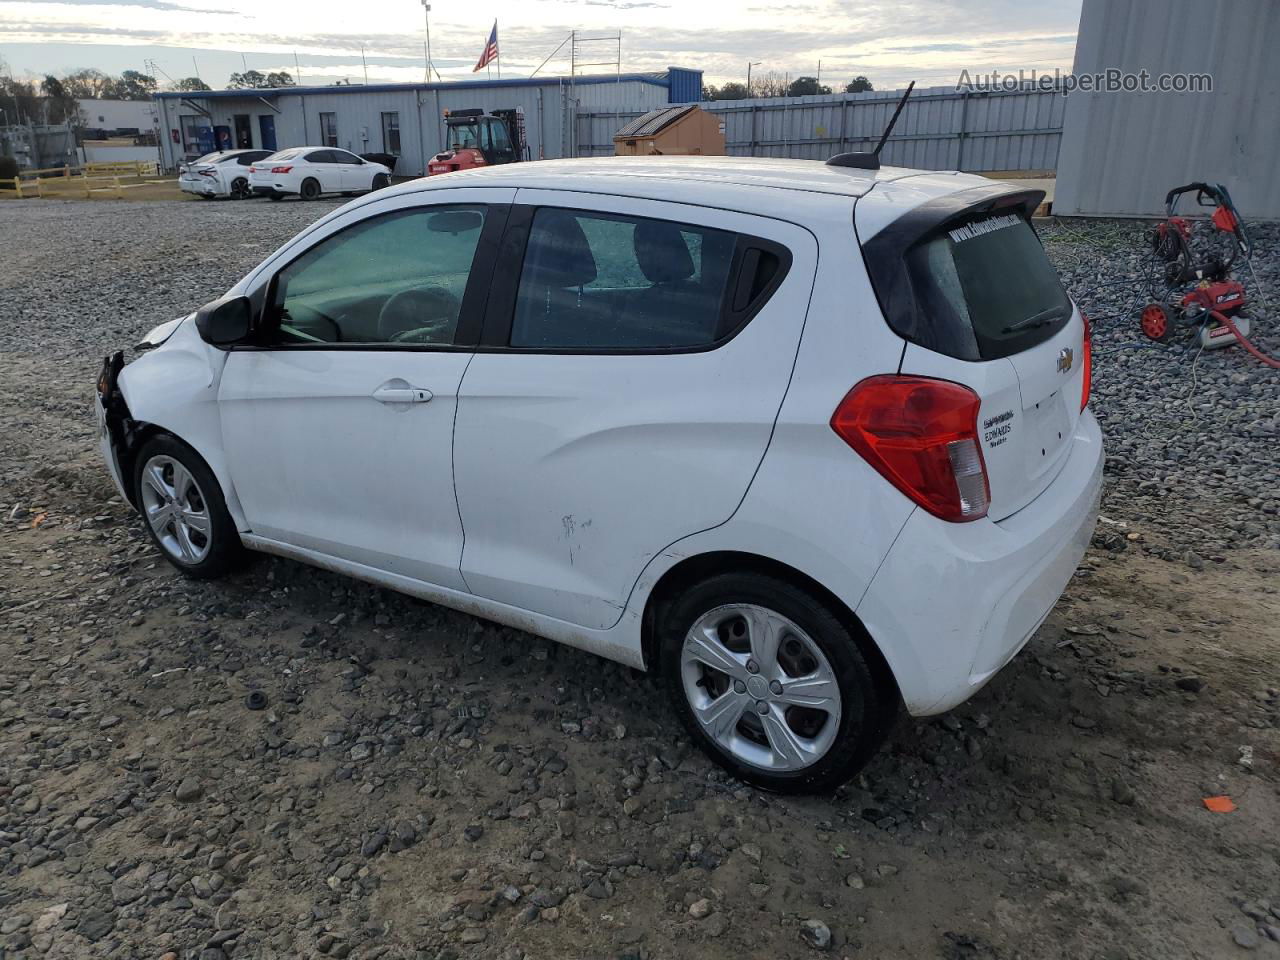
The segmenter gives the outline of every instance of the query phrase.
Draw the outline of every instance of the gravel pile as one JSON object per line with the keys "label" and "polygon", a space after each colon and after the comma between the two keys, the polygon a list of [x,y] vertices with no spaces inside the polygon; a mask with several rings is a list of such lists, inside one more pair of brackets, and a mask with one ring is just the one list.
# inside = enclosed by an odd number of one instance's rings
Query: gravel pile
{"label": "gravel pile", "polygon": [[[692,751],[653,681],[603,660],[312,568],[266,557],[221,583],[187,582],[159,559],[98,462],[89,403],[101,354],[212,298],[330,204],[0,202],[0,371],[0,938],[0,957],[216,959],[318,957],[423,960],[560,960],[566,958],[904,957],[985,960],[1280,955],[1280,768],[1280,680],[1274,673],[1275,557],[1275,480],[1275,379],[1233,350],[1200,357],[1197,416],[1182,398],[1193,354],[1134,345],[1133,320],[1112,319],[1126,294],[1104,282],[1134,265],[1115,225],[1050,227],[1046,233],[1078,299],[1099,319],[1095,406],[1112,439],[1110,518],[1064,599],[1025,651],[966,706],[940,719],[901,722],[884,754],[832,797],[784,799],[742,787]],[[1203,797],[1232,795],[1235,813],[1210,814]],[[1205,569],[1187,569],[1188,543]]]}

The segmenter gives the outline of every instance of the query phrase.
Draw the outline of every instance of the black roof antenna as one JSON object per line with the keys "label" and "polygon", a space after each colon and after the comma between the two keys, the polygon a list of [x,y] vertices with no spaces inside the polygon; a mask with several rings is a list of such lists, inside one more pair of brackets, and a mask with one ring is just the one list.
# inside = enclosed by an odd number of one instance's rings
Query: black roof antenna
{"label": "black roof antenna", "polygon": [[914,81],[910,82],[873,152],[851,152],[834,155],[826,161],[826,165],[872,170],[880,169],[879,155],[894,127],[914,87]]}

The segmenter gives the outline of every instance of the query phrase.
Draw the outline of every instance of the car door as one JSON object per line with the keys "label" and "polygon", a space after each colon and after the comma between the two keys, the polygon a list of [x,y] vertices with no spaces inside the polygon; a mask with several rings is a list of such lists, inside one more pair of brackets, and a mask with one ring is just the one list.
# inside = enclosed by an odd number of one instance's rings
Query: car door
{"label": "car door", "polygon": [[327,193],[343,191],[342,166],[336,162],[333,151],[327,150],[316,150],[307,155],[306,160],[308,168],[304,175],[313,177],[320,182],[322,191]]}
{"label": "car door", "polygon": [[366,164],[353,154],[342,150],[332,150],[331,153],[338,166],[343,191],[350,192],[359,192],[368,191],[371,187],[372,175],[370,166]]}
{"label": "car door", "polygon": [[817,244],[811,232],[793,224],[726,211],[654,201],[548,190],[519,190],[503,243],[505,257],[495,275],[482,346],[462,379],[455,436],[456,490],[466,538],[461,571],[472,593],[591,628],[603,629],[617,623],[631,589],[650,558],[679,539],[727,521],[739,504],[768,445],[797,351],[816,270]]}
{"label": "car door", "polygon": [[236,492],[252,534],[440,586],[465,589],[459,573],[462,532],[453,491],[452,436],[458,386],[479,334],[484,300],[511,190],[464,189],[442,192],[432,204],[415,194],[362,208],[331,221],[304,248],[290,249],[255,280],[251,299],[264,301],[255,345],[232,348],[222,375],[218,397],[224,442]]}

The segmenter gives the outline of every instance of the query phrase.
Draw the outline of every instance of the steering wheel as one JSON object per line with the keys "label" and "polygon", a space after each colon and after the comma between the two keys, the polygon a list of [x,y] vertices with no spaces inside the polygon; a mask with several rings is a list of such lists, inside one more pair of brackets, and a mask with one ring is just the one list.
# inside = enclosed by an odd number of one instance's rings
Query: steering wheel
{"label": "steering wheel", "polygon": [[439,286],[409,288],[394,294],[383,305],[378,316],[378,338],[384,342],[412,342],[439,343],[452,341],[460,309],[460,301],[451,293]]}

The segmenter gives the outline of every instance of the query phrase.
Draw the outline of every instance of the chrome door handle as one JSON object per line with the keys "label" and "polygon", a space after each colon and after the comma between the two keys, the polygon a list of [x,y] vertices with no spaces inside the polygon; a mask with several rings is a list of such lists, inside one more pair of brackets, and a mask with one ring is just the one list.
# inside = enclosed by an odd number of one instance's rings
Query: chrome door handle
{"label": "chrome door handle", "polygon": [[384,404],[397,404],[424,403],[430,401],[433,396],[432,392],[424,388],[385,384],[372,391],[372,398]]}

